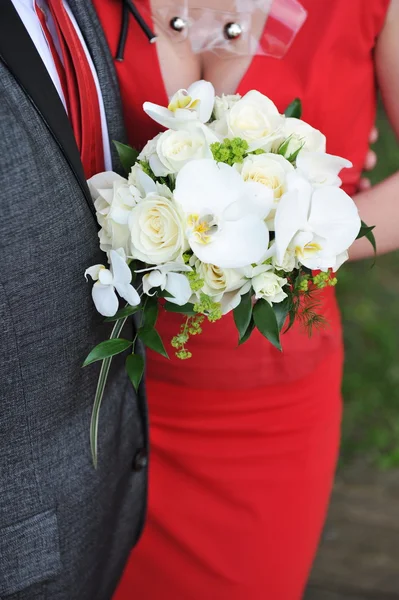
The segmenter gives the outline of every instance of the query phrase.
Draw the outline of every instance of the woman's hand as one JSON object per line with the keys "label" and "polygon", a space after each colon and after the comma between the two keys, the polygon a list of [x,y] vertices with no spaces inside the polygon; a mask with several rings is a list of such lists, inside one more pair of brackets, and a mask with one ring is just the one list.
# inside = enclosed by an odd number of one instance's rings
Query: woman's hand
{"label": "woman's hand", "polygon": [[[375,152],[369,147],[365,160],[363,168],[364,171],[368,172],[372,171],[375,167],[377,163],[377,156]],[[371,186],[370,180],[366,177],[361,177],[359,184],[359,191],[363,191],[368,190]],[[377,128],[374,126],[371,131],[369,137],[369,144],[372,145],[377,141],[379,132]]]}

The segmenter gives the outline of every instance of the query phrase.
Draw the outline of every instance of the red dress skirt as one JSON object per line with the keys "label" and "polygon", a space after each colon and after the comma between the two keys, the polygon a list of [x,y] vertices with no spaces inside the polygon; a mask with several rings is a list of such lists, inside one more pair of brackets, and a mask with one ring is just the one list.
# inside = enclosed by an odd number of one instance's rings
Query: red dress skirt
{"label": "red dress skirt", "polygon": [[[340,318],[332,288],[322,296],[322,311],[330,325],[310,338],[296,325],[283,339],[283,354],[274,349],[257,331],[245,345],[237,348],[237,335],[231,315],[212,325],[190,342],[194,358],[183,362],[173,357],[169,361],[149,352],[147,375],[151,448],[148,521],[140,543],[132,553],[114,600],[299,600],[307,580],[325,518],[338,453],[341,410],[340,391],[343,359]],[[294,97],[302,98],[305,120],[326,134],[328,152],[349,158],[355,166],[343,174],[346,192],[354,193],[368,146],[368,137],[375,115],[375,81],[373,59],[374,41],[382,28],[389,0],[359,0],[301,0],[309,15],[287,55],[282,60],[261,56],[255,57],[238,87],[241,95],[254,87],[272,98],[282,112]],[[147,100],[163,105],[168,104],[155,49],[131,19],[124,61],[115,63],[120,83],[130,143],[139,148],[158,132],[158,126],[142,113],[142,103]],[[121,3],[115,0],[93,0],[115,56],[120,27]],[[165,342],[178,332],[180,317],[164,313],[158,327]],[[145,16],[149,8],[147,0],[135,2]]]}

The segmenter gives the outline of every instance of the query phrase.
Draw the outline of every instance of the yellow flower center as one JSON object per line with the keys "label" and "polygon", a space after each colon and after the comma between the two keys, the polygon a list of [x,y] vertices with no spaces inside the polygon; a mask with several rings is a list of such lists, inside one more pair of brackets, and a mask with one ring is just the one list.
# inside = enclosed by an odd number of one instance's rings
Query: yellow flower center
{"label": "yellow flower center", "polygon": [[179,90],[172,98],[168,106],[168,110],[174,112],[178,109],[186,109],[195,110],[199,103],[199,99],[193,100],[191,96],[187,92],[186,90]]}
{"label": "yellow flower center", "polygon": [[298,257],[299,256],[305,256],[310,254],[310,255],[314,254],[318,252],[322,249],[321,245],[315,242],[308,242],[303,248],[299,246],[296,246],[295,251]]}
{"label": "yellow flower center", "polygon": [[211,235],[217,230],[217,225],[213,221],[212,215],[206,215],[203,217],[193,213],[188,216],[187,221],[187,225],[191,235],[195,237],[196,241],[201,244],[206,244],[210,243],[211,239]]}

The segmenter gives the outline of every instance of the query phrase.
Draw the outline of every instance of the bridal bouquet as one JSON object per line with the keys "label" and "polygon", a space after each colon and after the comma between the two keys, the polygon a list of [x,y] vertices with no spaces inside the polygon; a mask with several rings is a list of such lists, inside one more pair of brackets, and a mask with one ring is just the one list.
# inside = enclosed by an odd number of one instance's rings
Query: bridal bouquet
{"label": "bridal bouquet", "polygon": [[[183,314],[181,328],[170,342],[177,357],[187,360],[191,355],[189,344],[190,336],[200,334],[203,320],[215,321],[232,311],[238,332],[238,344],[245,342],[256,327],[276,348],[281,349],[281,335],[297,318],[310,328],[322,321],[313,295],[316,290],[336,284],[336,271],[348,257],[348,249],[357,237],[366,235],[374,244],[372,229],[361,223],[354,201],[341,189],[340,170],[353,166],[347,159],[327,154],[325,136],[300,119],[300,101],[294,101],[282,116],[270,99],[253,89],[245,95],[216,96],[210,82],[198,81],[187,90],[179,90],[165,107],[146,102],[143,107],[148,116],[167,129],[148,142],[140,154],[130,147],[116,143],[127,178],[108,172],[96,175],[89,182],[100,226],[99,241],[109,264],[91,266],[86,272],[94,281],[92,295],[97,310],[115,324],[110,339],[98,345],[89,355],[84,364],[103,360],[94,406],[91,434],[93,456],[96,461],[98,413],[112,356],[131,348],[126,363],[127,372],[136,390],[143,375],[144,365],[141,355],[134,352],[137,338],[148,347],[167,356],[167,351],[156,329],[159,309]],[[125,320],[138,312],[137,337],[131,341],[120,337]],[[126,302],[121,309],[119,297]]]}

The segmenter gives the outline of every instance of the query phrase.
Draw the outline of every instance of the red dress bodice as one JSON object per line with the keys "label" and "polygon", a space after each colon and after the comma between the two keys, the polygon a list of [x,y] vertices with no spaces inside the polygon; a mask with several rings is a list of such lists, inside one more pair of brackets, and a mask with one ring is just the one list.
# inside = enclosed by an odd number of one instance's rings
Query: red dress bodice
{"label": "red dress bodice", "polygon": [[[376,95],[373,54],[376,38],[382,27],[389,0],[301,0],[308,13],[308,17],[285,57],[281,59],[255,55],[237,90],[241,95],[254,88],[270,97],[282,112],[294,97],[300,97],[303,105],[303,119],[322,131],[327,136],[327,152],[351,159],[354,168],[342,171],[344,189],[350,194],[355,193],[368,147],[368,137],[375,117]],[[183,363],[174,356],[168,341],[179,331],[182,317],[163,312],[157,326],[171,357],[171,361],[149,352],[148,377],[180,385],[220,389],[242,389],[290,381],[309,376],[319,363],[341,343],[340,320],[333,289],[329,288],[325,293],[320,293],[321,309],[329,325],[309,337],[298,324],[282,337],[283,352],[279,353],[256,330],[247,343],[238,348],[236,328],[231,313],[215,324],[205,324],[203,334],[192,339],[189,347],[194,357]],[[159,132],[159,126],[148,118],[141,109],[145,100],[166,106],[167,100],[154,43],[150,44],[132,18],[124,61],[115,63],[120,83],[125,119],[130,143],[138,149]],[[94,4],[101,19],[112,51],[115,56],[120,29],[121,3],[114,0],[95,0]],[[135,2],[148,15],[149,4],[147,0]]]}

